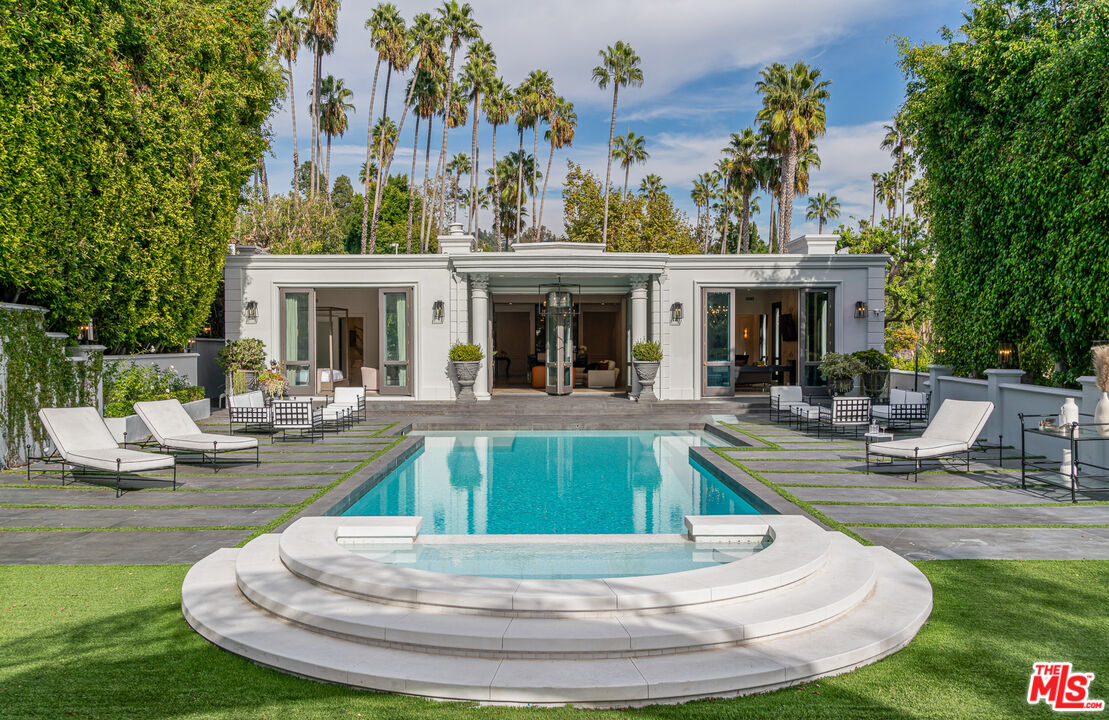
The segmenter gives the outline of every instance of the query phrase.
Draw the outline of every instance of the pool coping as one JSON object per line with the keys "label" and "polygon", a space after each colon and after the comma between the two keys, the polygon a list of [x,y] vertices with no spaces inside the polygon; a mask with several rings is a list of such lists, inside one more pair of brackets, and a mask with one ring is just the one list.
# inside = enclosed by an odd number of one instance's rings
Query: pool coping
{"label": "pool coping", "polygon": [[[393,427],[385,437],[404,436],[403,441],[318,499],[279,528],[283,530],[301,517],[337,517],[423,447],[425,436],[409,434],[419,429],[414,422]],[[801,515],[828,530],[826,525],[722,458],[709,447],[690,447],[690,458],[745,501],[752,497],[779,515]],[[692,422],[685,426],[665,428],[676,431],[689,430],[702,431],[740,447],[752,445],[750,438],[725,426],[711,423]],[[436,427],[434,431],[480,431],[493,429],[471,426],[446,428]],[[581,429],[576,427],[547,427],[540,428],[518,428],[522,431]],[[657,431],[661,428],[608,428],[615,430],[632,430]]]}

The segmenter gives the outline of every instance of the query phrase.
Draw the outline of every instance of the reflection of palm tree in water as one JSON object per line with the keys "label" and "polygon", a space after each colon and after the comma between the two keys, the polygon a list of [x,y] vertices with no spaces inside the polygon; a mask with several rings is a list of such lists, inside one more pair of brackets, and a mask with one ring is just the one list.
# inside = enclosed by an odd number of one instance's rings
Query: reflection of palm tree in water
{"label": "reflection of palm tree in water", "polygon": [[659,498],[659,490],[662,480],[661,472],[652,441],[646,438],[631,441],[630,454],[632,465],[632,483],[634,488],[641,488],[644,492],[644,503],[645,507],[644,524],[645,532],[651,533],[654,529],[656,521],[655,505]]}
{"label": "reflection of palm tree in water", "polygon": [[474,492],[481,484],[483,479],[477,455],[476,449],[471,445],[456,444],[448,453],[447,463],[450,474],[449,481],[452,488],[466,491],[466,513],[467,533],[472,535],[475,531],[474,502]]}

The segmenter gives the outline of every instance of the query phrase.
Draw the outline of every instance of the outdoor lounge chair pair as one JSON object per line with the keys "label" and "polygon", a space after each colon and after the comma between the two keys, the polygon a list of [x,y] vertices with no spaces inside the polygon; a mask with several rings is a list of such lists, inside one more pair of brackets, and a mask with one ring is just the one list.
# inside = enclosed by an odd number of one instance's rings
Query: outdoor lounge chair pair
{"label": "outdoor lounge chair pair", "polygon": [[871,455],[914,460],[914,482],[919,478],[921,460],[965,456],[966,470],[970,469],[970,450],[983,430],[994,408],[992,402],[963,401],[947,399],[941,406],[920,437],[868,444],[866,448],[866,467],[869,474]]}
{"label": "outdoor lounge chair pair", "polygon": [[210,459],[214,469],[218,471],[217,456],[221,453],[255,449],[255,465],[260,464],[259,446],[256,438],[214,434],[202,432],[177,399],[144,401],[134,403],[134,410],[150,432],[155,445],[172,451],[199,454],[202,462]]}

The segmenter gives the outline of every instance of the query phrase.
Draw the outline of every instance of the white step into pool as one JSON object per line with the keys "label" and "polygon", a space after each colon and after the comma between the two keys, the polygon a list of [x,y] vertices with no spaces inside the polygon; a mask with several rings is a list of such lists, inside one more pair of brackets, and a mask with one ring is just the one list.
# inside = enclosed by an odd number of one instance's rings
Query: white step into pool
{"label": "white step into pool", "polygon": [[[418,522],[396,533],[396,518],[303,518],[279,535],[263,535],[241,549],[221,549],[198,563],[187,573],[182,592],[182,611],[194,629],[217,646],[258,663],[309,678],[363,688],[431,697],[495,703],[635,705],[758,692],[848,671],[896,652],[911,640],[930,614],[933,594],[925,577],[911,564],[884,548],[865,546],[798,516],[742,516],[735,519],[687,517],[688,536],[587,536],[591,552],[599,543],[690,543],[695,556],[716,558],[714,564],[687,571],[629,577],[558,579],[471,576],[433,572],[403,566],[424,547],[458,542],[480,553],[484,542],[500,548],[505,538],[546,548],[579,540],[565,536],[420,536]],[[351,549],[368,537],[388,546],[399,565]],[[742,544],[759,542],[759,550],[742,551]]]}

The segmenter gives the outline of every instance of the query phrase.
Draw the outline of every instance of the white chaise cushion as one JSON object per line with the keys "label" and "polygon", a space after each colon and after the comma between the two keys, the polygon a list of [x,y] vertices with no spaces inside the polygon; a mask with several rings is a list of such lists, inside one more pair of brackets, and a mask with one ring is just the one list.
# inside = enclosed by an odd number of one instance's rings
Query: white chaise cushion
{"label": "white chaise cushion", "polygon": [[873,443],[869,445],[869,451],[875,454],[894,457],[911,458],[918,457],[922,459],[946,456],[966,452],[970,445],[966,443],[950,440],[920,437],[896,440],[880,443]]}
{"label": "white chaise cushion", "polygon": [[172,456],[120,448],[115,438],[95,408],[83,407],[79,408],[42,408],[38,414],[40,419],[58,453],[69,463],[99,470],[133,472],[171,467],[175,464]]}
{"label": "white chaise cushion", "polygon": [[134,410],[159,444],[170,448],[184,450],[225,450],[248,449],[257,447],[257,439],[250,437],[232,436],[203,433],[177,399],[156,401],[143,401],[134,403]]}
{"label": "white chaise cushion", "polygon": [[905,391],[905,398],[903,404],[910,405],[924,405],[927,401],[927,397],[926,393],[921,392]]}
{"label": "white chaise cushion", "polygon": [[261,390],[235,395],[228,396],[228,403],[229,407],[264,407],[264,398]]}
{"label": "white chaise cushion", "polygon": [[365,399],[365,388],[360,386],[348,387],[341,386],[334,389],[334,404],[358,406],[360,399]]}
{"label": "white chaise cushion", "polygon": [[955,400],[946,399],[922,434],[923,438],[951,440],[969,445],[976,441],[984,428],[994,408],[993,402]]}
{"label": "white chaise cushion", "polygon": [[906,391],[902,389],[895,389],[890,390],[889,405],[902,405],[906,404]]}
{"label": "white chaise cushion", "polygon": [[890,405],[873,405],[871,408],[871,413],[872,417],[877,418],[888,419],[890,416]]}
{"label": "white chaise cushion", "polygon": [[777,398],[778,406],[783,407],[788,403],[800,403],[803,401],[801,385],[790,385],[788,386],[772,386],[770,389],[770,396],[772,399]]}

